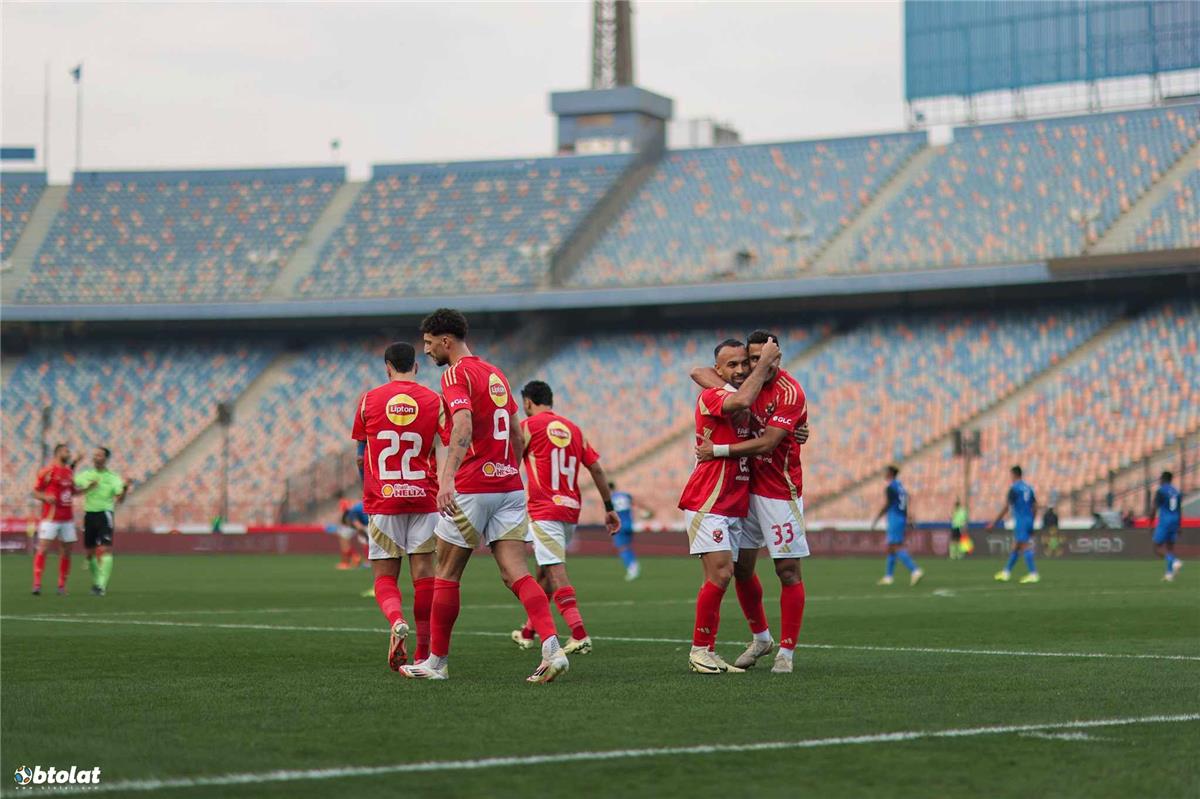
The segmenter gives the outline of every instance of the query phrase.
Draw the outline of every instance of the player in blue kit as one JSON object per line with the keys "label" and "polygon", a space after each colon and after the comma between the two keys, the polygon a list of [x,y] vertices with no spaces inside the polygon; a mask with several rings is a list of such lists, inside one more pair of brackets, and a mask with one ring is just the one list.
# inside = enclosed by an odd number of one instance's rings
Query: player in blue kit
{"label": "player in blue kit", "polygon": [[1162,580],[1172,582],[1184,563],[1174,555],[1174,545],[1180,528],[1181,518],[1181,498],[1179,490],[1173,485],[1173,473],[1165,470],[1160,477],[1160,484],[1154,496],[1152,521],[1157,516],[1157,522],[1153,538],[1156,554],[1165,557],[1165,573]]}
{"label": "player in blue kit", "polygon": [[1040,577],[1036,568],[1032,538],[1037,507],[1037,502],[1034,490],[1023,478],[1022,468],[1014,465],[1011,470],[1012,482],[1007,495],[1006,504],[996,519],[987,529],[991,530],[1002,523],[1011,508],[1014,524],[1014,540],[1013,549],[1004,568],[995,575],[995,580],[1005,582],[1011,580],[1011,572],[1023,550],[1025,560],[1029,573],[1020,580],[1021,585],[1040,582]]}
{"label": "player in blue kit", "polygon": [[895,564],[898,559],[910,572],[910,586],[915,586],[924,576],[923,570],[918,567],[905,548],[905,538],[908,521],[908,494],[898,477],[898,467],[890,464],[885,470],[885,476],[888,481],[885,491],[886,502],[872,524],[872,530],[877,526],[881,518],[887,516],[887,552],[885,576],[878,581],[878,585],[893,585]]}
{"label": "player in blue kit", "polygon": [[640,573],[640,567],[632,547],[634,528],[634,521],[633,517],[634,505],[632,496],[627,492],[616,490],[615,482],[610,482],[609,487],[611,492],[613,507],[617,513],[621,524],[619,529],[613,536],[613,542],[616,547],[620,558],[626,570],[626,581],[636,580]]}

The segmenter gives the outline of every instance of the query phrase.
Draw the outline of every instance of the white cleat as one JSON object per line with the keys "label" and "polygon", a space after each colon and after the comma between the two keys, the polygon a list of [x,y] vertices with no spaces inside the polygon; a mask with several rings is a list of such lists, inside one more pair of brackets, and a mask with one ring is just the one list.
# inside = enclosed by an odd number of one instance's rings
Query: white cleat
{"label": "white cleat", "polygon": [[754,639],[743,653],[736,658],[734,665],[739,668],[746,669],[754,667],[759,659],[768,655],[773,651],[774,645],[774,641],[769,639],[765,641]]}
{"label": "white cleat", "polygon": [[398,671],[407,661],[407,654],[406,641],[409,630],[408,625],[402,620],[397,620],[391,629],[388,653],[388,664],[392,671]]}
{"label": "white cleat", "polygon": [[1177,558],[1172,565],[1172,576],[1177,575],[1182,568],[1183,564],[1182,560]]}
{"label": "white cleat", "polygon": [[577,639],[573,637],[563,646],[562,650],[565,655],[581,654],[579,655],[589,654],[592,650],[592,643],[589,635],[581,639]]}
{"label": "white cleat", "polygon": [[876,584],[879,586],[891,586],[894,582],[894,577],[886,575],[878,580]]}
{"label": "white cleat", "polygon": [[1174,572],[1163,574],[1162,581],[1169,582],[1173,582],[1175,578]]}
{"label": "white cleat", "polygon": [[723,673],[743,673],[747,670],[728,663],[722,659],[720,655],[715,652],[710,650],[709,652],[711,659],[720,669]]}
{"label": "white cleat", "polygon": [[448,680],[448,664],[443,663],[439,668],[433,665],[431,657],[419,663],[400,666],[399,673],[403,676],[410,679],[443,680]]}
{"label": "white cleat", "polygon": [[912,572],[910,579],[910,586],[916,586],[921,580],[924,576],[924,571],[919,568]]}
{"label": "white cleat", "polygon": [[569,668],[569,662],[562,648],[548,660],[543,660],[539,666],[525,681],[532,683],[548,683],[553,681],[562,674],[567,672]]}
{"label": "white cleat", "polygon": [[723,672],[722,668],[712,657],[713,653],[702,647],[693,647],[689,655],[688,666],[691,671],[702,674],[719,674]]}
{"label": "white cleat", "polygon": [[536,634],[531,638],[525,638],[522,634],[522,630],[514,630],[511,634],[511,640],[521,649],[526,650],[534,648],[537,638]]}
{"label": "white cleat", "polygon": [[771,672],[775,674],[793,673],[793,659],[785,656],[781,651],[776,656]]}
{"label": "white cleat", "polygon": [[640,575],[640,564],[636,562],[626,569],[625,581],[630,582],[636,580]]}

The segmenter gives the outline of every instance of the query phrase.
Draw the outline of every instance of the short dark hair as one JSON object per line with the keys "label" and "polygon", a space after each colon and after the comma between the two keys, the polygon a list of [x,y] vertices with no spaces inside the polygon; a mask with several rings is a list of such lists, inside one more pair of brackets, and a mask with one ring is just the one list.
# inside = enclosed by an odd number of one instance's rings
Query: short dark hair
{"label": "short dark hair", "polygon": [[756,330],[747,337],[747,345],[754,344],[763,344],[772,339],[777,343],[780,341],[779,337],[773,333],[771,333],[761,330]]}
{"label": "short dark hair", "polygon": [[450,335],[462,340],[466,339],[468,331],[468,324],[465,316],[460,312],[454,309],[444,308],[439,308],[424,318],[421,323],[420,330],[423,334],[429,334],[435,336]]}
{"label": "short dark hair", "polygon": [[53,453],[56,454],[59,450],[64,448],[68,448],[68,444],[64,443],[56,443],[53,449]]}
{"label": "short dark hair", "polygon": [[899,469],[895,464],[890,464],[885,467],[886,472],[894,478],[899,475]]}
{"label": "short dark hair", "polygon": [[714,360],[719,359],[719,352],[726,347],[745,347],[745,345],[742,341],[732,338],[727,338],[717,345],[714,349]]}
{"label": "short dark hair", "polygon": [[413,345],[406,342],[394,342],[386,348],[383,355],[385,362],[389,364],[399,373],[407,373],[412,371],[416,360],[416,351]]}
{"label": "short dark hair", "polygon": [[1162,482],[1168,483],[1172,482],[1173,478],[1173,473],[1168,470],[1162,472],[1160,478]]}
{"label": "short dark hair", "polygon": [[104,453],[106,459],[111,458],[111,450],[106,446],[99,446],[96,448]]}
{"label": "short dark hair", "polygon": [[551,388],[546,382],[538,380],[534,380],[526,383],[521,392],[522,397],[528,399],[536,405],[547,407],[552,407],[553,403],[553,393]]}
{"label": "short dark hair", "polygon": [[1011,467],[1011,473],[1014,477],[1021,478],[1023,475],[1023,471],[1020,465],[1015,465]]}

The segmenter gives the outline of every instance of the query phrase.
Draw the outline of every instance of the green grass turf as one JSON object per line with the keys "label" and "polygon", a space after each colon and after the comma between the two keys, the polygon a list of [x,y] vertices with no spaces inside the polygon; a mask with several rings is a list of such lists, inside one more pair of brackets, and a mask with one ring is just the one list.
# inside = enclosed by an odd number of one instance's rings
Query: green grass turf
{"label": "green grass turf", "polygon": [[[448,683],[407,682],[385,667],[385,625],[373,602],[357,594],[370,583],[366,572],[336,572],[331,557],[118,556],[108,597],[88,596],[86,570],[77,558],[71,597],[29,596],[29,557],[0,558],[1,765],[101,766],[103,782],[598,750],[745,743],[1200,712],[1200,660],[1094,659],[840,649],[800,649],[796,673],[699,676],[685,670],[699,564],[684,558],[643,560],[643,579],[627,585],[615,558],[576,559],[570,566],[596,651],[573,660],[570,673],[549,687],[524,684],[538,657],[486,632],[507,635],[523,615],[486,557],[468,568]],[[1017,734],[587,762],[175,789],[163,794],[178,797],[629,795],[650,796],[1179,796],[1200,794],[1199,721],[1086,729],[1087,740],[1063,740]],[[809,600],[801,642],[819,644],[1200,656],[1200,575],[1185,570],[1175,584],[1161,584],[1159,563],[1148,561],[1044,561],[1041,585],[994,584],[995,561],[925,562],[929,577],[918,587],[876,588],[881,560],[813,560],[804,564]],[[748,636],[732,590],[725,599],[721,637],[729,660]],[[185,623],[197,626],[38,622],[10,618],[35,614],[88,614],[81,619]],[[214,623],[349,628],[322,632],[221,628]],[[772,625],[778,625],[778,584],[760,565]],[[667,643],[605,641],[606,636],[674,639]],[[46,584],[53,585],[57,564],[51,557]]]}

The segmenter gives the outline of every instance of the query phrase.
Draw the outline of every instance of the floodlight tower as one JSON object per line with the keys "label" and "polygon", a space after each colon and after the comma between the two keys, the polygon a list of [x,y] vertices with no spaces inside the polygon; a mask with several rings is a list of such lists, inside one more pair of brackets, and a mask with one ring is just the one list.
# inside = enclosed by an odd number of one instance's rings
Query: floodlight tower
{"label": "floodlight tower", "polygon": [[634,79],[632,40],[632,10],[630,0],[594,0],[593,7],[592,68],[591,89],[605,89],[633,85]]}

